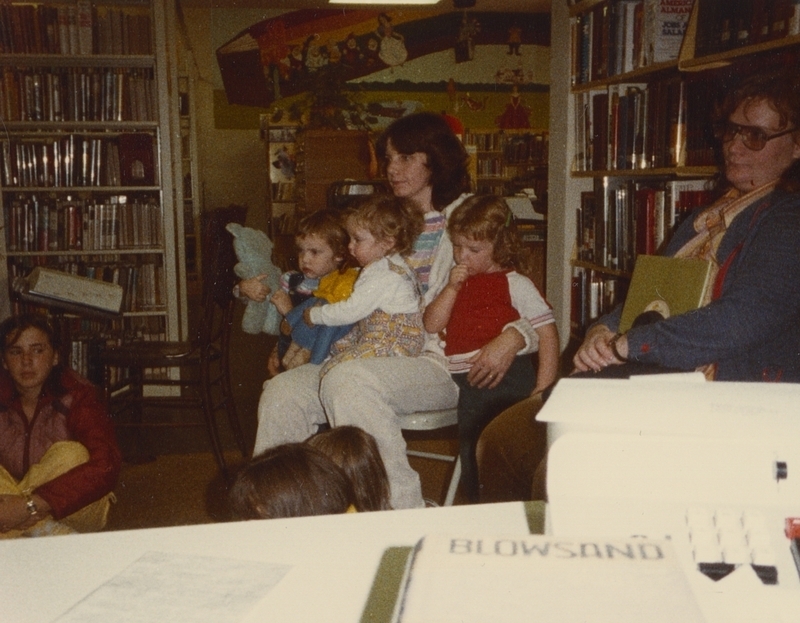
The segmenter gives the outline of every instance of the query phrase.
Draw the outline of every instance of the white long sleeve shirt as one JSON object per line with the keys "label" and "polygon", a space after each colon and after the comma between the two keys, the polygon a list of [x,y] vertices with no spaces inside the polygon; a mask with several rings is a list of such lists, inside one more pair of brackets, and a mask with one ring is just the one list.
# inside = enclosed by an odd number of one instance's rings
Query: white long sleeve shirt
{"label": "white long sleeve shirt", "polygon": [[[362,269],[354,285],[353,293],[346,300],[336,303],[311,308],[310,315],[311,321],[315,324],[334,326],[353,324],[367,317],[374,311],[379,309],[388,314],[415,313],[420,311],[420,299],[412,272],[400,255],[393,254],[370,264]],[[390,263],[402,268],[405,274],[401,274],[390,268]]]}

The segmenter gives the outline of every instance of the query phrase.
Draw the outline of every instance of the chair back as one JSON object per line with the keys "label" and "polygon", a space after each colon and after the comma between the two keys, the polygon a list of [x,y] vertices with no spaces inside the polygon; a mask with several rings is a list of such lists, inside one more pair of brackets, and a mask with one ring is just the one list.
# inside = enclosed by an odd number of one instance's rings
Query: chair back
{"label": "chair back", "polygon": [[229,335],[234,305],[233,288],[238,279],[233,270],[237,260],[233,244],[233,237],[225,228],[227,224],[233,222],[244,225],[247,210],[247,206],[231,205],[204,212],[201,219],[202,229],[202,251],[203,255],[202,272],[202,320],[198,330],[199,338],[205,345],[219,340],[221,334]]}

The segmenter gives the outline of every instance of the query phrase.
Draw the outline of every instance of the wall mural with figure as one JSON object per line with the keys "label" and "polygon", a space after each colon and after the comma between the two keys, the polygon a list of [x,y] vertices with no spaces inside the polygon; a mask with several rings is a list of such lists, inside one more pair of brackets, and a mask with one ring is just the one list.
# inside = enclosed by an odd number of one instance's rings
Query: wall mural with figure
{"label": "wall mural with figure", "polygon": [[[501,127],[530,127],[531,104],[523,100],[522,94],[545,97],[549,89],[550,15],[537,14],[408,10],[382,12],[361,10],[305,10],[288,12],[252,25],[215,50],[228,104],[268,108],[296,96],[311,97],[309,105],[322,110],[321,124],[326,125],[325,114],[339,114],[341,118],[326,120],[332,124],[379,126],[411,110],[446,104],[448,112],[457,116],[491,115],[492,124]],[[391,92],[390,100],[374,99]]]}

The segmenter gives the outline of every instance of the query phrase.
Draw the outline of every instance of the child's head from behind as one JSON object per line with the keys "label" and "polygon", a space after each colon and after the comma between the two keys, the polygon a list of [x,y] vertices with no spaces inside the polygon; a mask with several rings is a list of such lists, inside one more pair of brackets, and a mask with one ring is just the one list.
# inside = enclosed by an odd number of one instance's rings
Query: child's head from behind
{"label": "child's head from behind", "polygon": [[390,195],[376,194],[361,199],[353,204],[345,213],[345,226],[350,237],[349,252],[363,267],[391,253],[406,255],[411,251],[413,244],[423,227],[422,216],[408,205],[403,199]]}
{"label": "child's head from behind", "polygon": [[323,452],[345,471],[353,486],[357,511],[391,510],[388,477],[374,437],[360,428],[352,426],[340,426],[317,434],[309,438],[306,442]]}
{"label": "child's head from behind", "polygon": [[339,213],[332,210],[320,210],[306,216],[299,221],[295,240],[298,250],[299,267],[305,276],[313,279],[317,279],[326,275],[339,268],[347,256],[348,236]]}
{"label": "child's head from behind", "polygon": [[345,513],[354,502],[352,486],[344,471],[322,452],[304,443],[290,443],[271,448],[255,458],[238,473],[230,492],[230,499],[233,513],[241,519],[264,519]]}
{"label": "child's head from behind", "polygon": [[466,265],[470,274],[479,274],[512,267],[520,260],[521,246],[510,210],[502,197],[491,195],[469,197],[455,209],[448,220],[448,232],[453,243],[455,259],[457,263]]}

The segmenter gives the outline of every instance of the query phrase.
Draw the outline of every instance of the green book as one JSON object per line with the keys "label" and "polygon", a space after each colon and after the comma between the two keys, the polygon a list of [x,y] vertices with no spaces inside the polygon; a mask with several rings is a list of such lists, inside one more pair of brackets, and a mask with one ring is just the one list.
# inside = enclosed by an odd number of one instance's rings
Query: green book
{"label": "green book", "polygon": [[707,291],[710,286],[711,262],[699,259],[646,255],[639,255],[636,260],[631,282],[623,308],[619,329],[622,334],[630,329],[637,317],[644,312],[656,311],[666,318],[699,308],[703,303]]}

